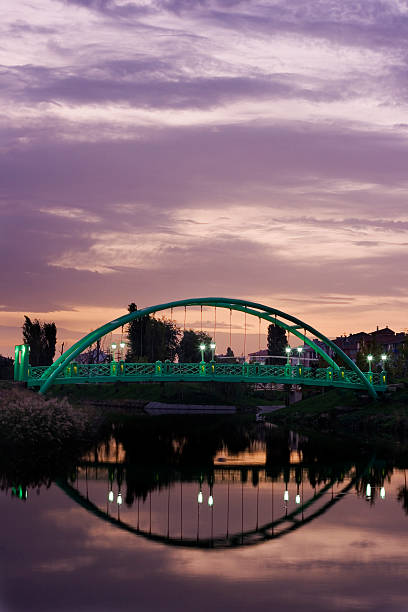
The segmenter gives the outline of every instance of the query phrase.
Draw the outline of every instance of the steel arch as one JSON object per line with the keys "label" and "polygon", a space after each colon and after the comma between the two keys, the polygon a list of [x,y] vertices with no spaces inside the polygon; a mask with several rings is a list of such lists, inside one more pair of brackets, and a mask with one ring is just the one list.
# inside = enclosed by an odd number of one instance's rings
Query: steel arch
{"label": "steel arch", "polygon": [[[303,334],[300,330],[308,331],[333,350],[336,355],[355,372],[366,388],[371,397],[377,398],[377,393],[362,371],[357,366],[336,344],[316,329],[299,319],[283,311],[253,301],[231,298],[211,297],[178,300],[152,306],[126,314],[103,325],[82,338],[60,356],[44,373],[42,377],[43,382],[39,390],[39,394],[45,394],[59,373],[77,356],[101,337],[130,322],[156,312],[178,307],[191,306],[212,306],[244,312],[275,324],[296,336],[312,348],[332,367],[338,371],[339,367],[323,349]],[[284,321],[292,323],[291,325]]]}

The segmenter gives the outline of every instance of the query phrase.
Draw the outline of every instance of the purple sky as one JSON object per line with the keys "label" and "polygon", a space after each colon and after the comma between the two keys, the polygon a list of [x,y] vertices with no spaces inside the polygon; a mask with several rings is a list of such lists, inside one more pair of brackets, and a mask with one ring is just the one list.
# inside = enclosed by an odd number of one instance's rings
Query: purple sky
{"label": "purple sky", "polygon": [[188,297],[212,295],[255,299],[291,312],[331,335],[388,324],[398,331],[407,327],[408,225],[407,180],[408,156],[408,70],[407,66],[408,2],[404,0],[323,1],[143,0],[4,0],[0,29],[0,255],[0,352],[7,355],[19,337],[24,312],[57,322],[60,340],[68,340],[122,313],[131,300],[141,306]]}

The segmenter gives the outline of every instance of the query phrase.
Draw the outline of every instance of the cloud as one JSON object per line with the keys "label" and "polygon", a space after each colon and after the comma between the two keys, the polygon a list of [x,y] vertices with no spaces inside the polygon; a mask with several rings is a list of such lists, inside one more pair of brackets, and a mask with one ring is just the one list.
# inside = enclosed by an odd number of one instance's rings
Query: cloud
{"label": "cloud", "polygon": [[149,304],[187,295],[230,294],[296,306],[305,316],[327,316],[329,326],[346,313],[372,313],[375,303],[386,304],[396,327],[402,325],[406,297],[407,239],[406,39],[408,18],[405,3],[384,2],[271,2],[209,1],[41,0],[35,4],[9,3],[0,27],[0,115],[0,255],[7,264],[0,272],[2,314],[25,310],[50,312],[97,307],[122,308],[132,300]]}

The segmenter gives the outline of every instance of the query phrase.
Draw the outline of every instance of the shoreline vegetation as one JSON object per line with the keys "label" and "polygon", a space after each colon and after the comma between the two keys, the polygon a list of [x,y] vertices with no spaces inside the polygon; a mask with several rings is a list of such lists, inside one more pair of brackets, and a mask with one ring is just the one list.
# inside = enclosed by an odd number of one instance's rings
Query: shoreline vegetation
{"label": "shoreline vegetation", "polygon": [[[18,420],[30,422],[30,440],[34,437],[42,444],[42,427],[46,425],[45,432],[62,427],[57,439],[61,441],[68,440],[74,429],[79,439],[84,436],[111,412],[147,416],[144,407],[150,402],[163,402],[172,404],[221,405],[235,405],[238,413],[256,414],[264,406],[283,405],[285,399],[283,391],[254,391],[245,385],[235,384],[182,383],[140,384],[59,385],[53,387],[45,398],[19,385],[0,381],[0,429],[7,430],[17,425]],[[369,398],[348,390],[332,389],[313,393],[310,389],[300,401],[263,415],[263,419],[278,426],[298,430],[312,430],[322,433],[354,435],[363,432],[390,437],[408,436],[408,381],[402,381],[395,387],[395,391],[374,402]],[[14,420],[5,414],[11,411],[15,413]],[[64,414],[64,422],[57,421]]]}
{"label": "shoreline vegetation", "polygon": [[[102,421],[98,413],[87,408],[82,409],[71,405],[66,398],[43,398],[18,385],[0,382],[0,489],[7,488],[11,482],[32,486],[49,485],[69,468],[74,460],[89,447]],[[7,480],[2,476],[7,473]]]}

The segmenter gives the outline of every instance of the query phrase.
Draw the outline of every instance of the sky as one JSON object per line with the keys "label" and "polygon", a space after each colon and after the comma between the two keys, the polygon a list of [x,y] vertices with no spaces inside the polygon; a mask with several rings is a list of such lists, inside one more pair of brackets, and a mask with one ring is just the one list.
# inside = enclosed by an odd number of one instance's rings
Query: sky
{"label": "sky", "polygon": [[[0,35],[0,354],[12,354],[14,344],[20,342],[23,314],[57,322],[59,341],[72,339],[125,312],[130,301],[141,307],[189,297],[222,296],[255,300],[289,312],[331,336],[388,325],[397,331],[408,329],[408,204],[407,200],[408,134],[408,2],[404,0],[268,0],[18,0],[3,0]],[[195,321],[197,313],[190,314],[187,323]]]}

